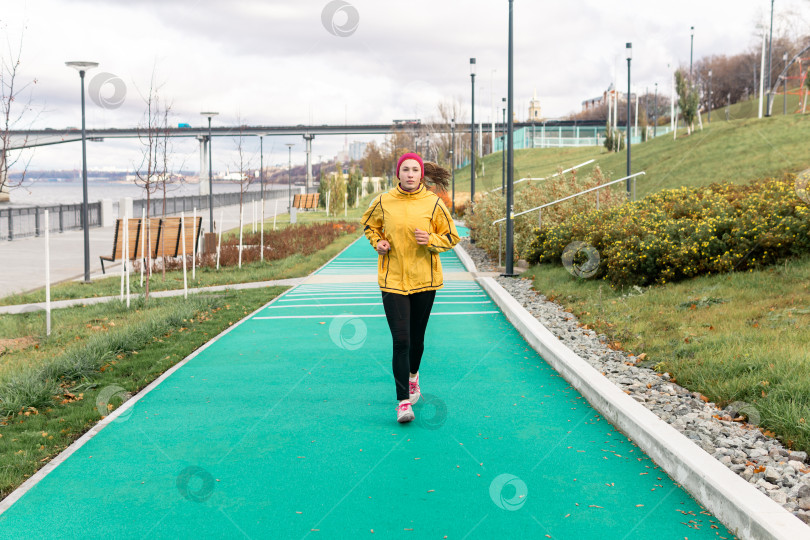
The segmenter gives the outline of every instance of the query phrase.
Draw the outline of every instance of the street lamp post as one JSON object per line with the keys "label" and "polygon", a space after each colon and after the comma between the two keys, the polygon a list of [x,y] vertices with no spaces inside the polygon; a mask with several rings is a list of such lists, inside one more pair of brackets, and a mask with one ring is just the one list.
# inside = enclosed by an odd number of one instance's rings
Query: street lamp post
{"label": "street lamp post", "polygon": [[766,112],[765,116],[771,116],[771,104],[772,100],[771,83],[771,72],[772,50],[773,19],[774,0],[771,0],[770,32],[768,47],[768,57],[766,87],[768,94],[768,99]]}
{"label": "street lamp post", "polygon": [[264,200],[264,188],[263,165],[263,138],[264,134],[259,134],[260,142],[260,196],[263,203]]}
{"label": "street lamp post", "polygon": [[692,75],[693,58],[693,54],[694,32],[694,26],[691,26],[690,29],[690,80]]}
{"label": "street lamp post", "polygon": [[471,191],[470,206],[470,212],[473,213],[475,189],[475,104],[475,86],[474,82],[475,78],[476,62],[476,58],[470,58],[471,92],[471,122],[470,126],[471,142],[471,160],[470,168],[471,180],[470,187]]}
{"label": "street lamp post", "polygon": [[514,154],[514,138],[513,122],[514,86],[513,81],[514,77],[513,62],[513,0],[509,0],[508,31],[508,62],[507,119],[508,123],[507,130],[507,149],[506,212],[506,264],[504,276],[510,277],[515,276],[514,269],[514,250],[513,246],[514,238],[513,206]]}
{"label": "street lamp post", "polygon": [[218,115],[218,112],[207,112],[201,112],[200,114],[208,118],[208,136],[209,176],[209,232],[214,233],[213,212],[213,185],[212,176],[213,178],[212,169],[212,140],[211,123],[212,117]]}
{"label": "street lamp post", "polygon": [[653,114],[654,121],[653,132],[654,138],[656,137],[657,133],[657,100],[658,84],[656,81],[655,86],[654,111]]}
{"label": "street lamp post", "polygon": [[82,138],[82,182],[83,190],[82,221],[84,241],[84,279],[85,283],[90,283],[90,265],[89,242],[88,189],[86,153],[86,138],[84,84],[85,74],[87,70],[97,67],[98,63],[94,62],[76,61],[68,61],[65,66],[76,68],[79,72],[81,85]]}
{"label": "street lamp post", "polygon": [[712,122],[711,121],[712,99],[712,75],[713,73],[711,69],[708,71],[709,81],[708,104],[708,123]]}
{"label": "street lamp post", "polygon": [[291,150],[294,145],[293,143],[285,143],[288,148],[288,208],[291,213],[292,204],[291,181]]}
{"label": "street lamp post", "polygon": [[506,169],[505,161],[506,157],[506,136],[505,132],[506,118],[506,108],[507,104],[506,102],[506,98],[502,98],[503,107],[502,108],[503,113],[502,134],[502,189],[501,193],[505,195]]}
{"label": "street lamp post", "polygon": [[454,215],[455,211],[454,205],[455,197],[455,170],[456,166],[454,149],[455,151],[455,118],[451,118],[451,146],[450,150],[451,170],[451,215]]}
{"label": "street lamp post", "polygon": [[[626,168],[628,177],[631,175],[631,149],[630,126],[630,121],[631,107],[630,103],[631,99],[631,71],[632,49],[632,43],[627,42],[626,45],[627,69],[628,78],[627,103],[626,143],[627,149],[627,161]],[[626,185],[628,200],[630,199],[631,183],[629,177],[626,181]]]}
{"label": "street lamp post", "polygon": [[782,114],[785,115],[787,114],[787,53],[782,54],[782,59],[785,63],[785,75],[782,79],[783,88],[785,89],[785,93],[782,99]]}

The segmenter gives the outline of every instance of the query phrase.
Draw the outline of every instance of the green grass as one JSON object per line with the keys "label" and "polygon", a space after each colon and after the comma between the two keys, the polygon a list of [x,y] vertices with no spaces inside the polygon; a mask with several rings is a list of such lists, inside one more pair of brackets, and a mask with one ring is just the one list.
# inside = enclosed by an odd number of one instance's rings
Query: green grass
{"label": "green grass", "polygon": [[[736,103],[728,107],[728,116],[729,120],[735,120],[758,117],[759,99],[751,99]],[[788,115],[793,114],[800,110],[801,102],[800,96],[789,94],[787,97],[787,111]],[[774,95],[773,100],[772,112],[773,116],[782,116],[784,105],[784,95]],[[712,110],[712,122],[726,120],[726,107],[722,107]],[[767,111],[767,98],[763,100],[763,116]],[[705,123],[708,117],[707,115],[702,115]],[[808,104],[808,110],[810,110],[810,101]],[[782,91],[781,85],[778,91]]]}
{"label": "green grass", "polygon": [[[781,176],[786,172],[798,172],[810,167],[810,154],[806,150],[806,142],[810,136],[810,117],[790,115],[767,118],[714,122],[689,136],[679,129],[678,140],[673,140],[672,136],[665,136],[631,147],[632,167],[633,172],[645,171],[647,175],[637,181],[637,199],[650,193],[685,186],[702,186],[717,182],[745,183],[766,176]],[[613,179],[620,178],[626,174],[626,152],[604,156],[598,160],[599,167]],[[590,167],[584,167],[583,173],[589,172]]]}
{"label": "green grass", "polygon": [[542,265],[532,267],[522,276],[532,278],[536,290],[564,306],[578,317],[581,323],[609,336],[613,343],[634,354],[646,353],[645,365],[671,374],[679,384],[702,394],[722,406],[737,401],[752,403],[761,418],[760,426],[774,433],[789,446],[810,452],[810,333],[805,331],[810,323],[810,256],[762,270],[701,277],[689,281],[643,289],[613,290],[605,282],[577,279],[560,266]]}
{"label": "green grass", "polygon": [[[656,191],[684,186],[697,186],[726,181],[742,183],[765,176],[780,176],[785,172],[799,172],[810,167],[810,154],[806,150],[806,142],[810,136],[810,116],[791,114],[782,117],[780,101],[774,103],[774,117],[759,119],[754,117],[727,121],[713,113],[712,123],[708,124],[704,117],[704,128],[687,137],[685,129],[679,129],[677,141],[669,134],[631,147],[632,173],[645,171],[646,175],[637,180],[636,194],[638,199]],[[579,169],[578,175],[589,174],[596,164],[612,179],[618,179],[626,175],[626,152],[609,153],[602,147],[559,149],[528,149],[515,151],[516,179],[526,176],[542,177],[591,159],[597,159],[594,164]],[[483,157],[488,174],[481,178],[476,176],[476,193],[501,186],[501,153]],[[456,191],[469,192],[469,166],[456,171]],[[515,186],[518,190],[529,182]]]}
{"label": "green grass", "polygon": [[[603,147],[581,147],[579,148],[551,148],[515,150],[514,155],[516,171],[515,180],[525,177],[545,177],[557,172],[559,167],[565,169],[608,153]],[[483,157],[485,175],[476,175],[476,193],[487,191],[500,187],[502,183],[502,153],[498,152]],[[455,183],[457,193],[466,192],[469,196],[470,186],[470,177],[469,166],[456,170]]]}

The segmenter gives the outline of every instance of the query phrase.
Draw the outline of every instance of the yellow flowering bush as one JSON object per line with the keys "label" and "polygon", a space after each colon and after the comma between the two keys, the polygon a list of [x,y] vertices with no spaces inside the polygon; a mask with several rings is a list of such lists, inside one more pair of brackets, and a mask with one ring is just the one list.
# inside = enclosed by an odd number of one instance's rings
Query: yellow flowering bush
{"label": "yellow flowering bush", "polygon": [[582,241],[598,249],[601,262],[595,277],[604,279],[614,286],[647,285],[681,280],[705,274],[747,270],[775,263],[789,257],[810,252],[810,209],[794,190],[795,175],[788,174],[779,179],[767,178],[744,185],[726,183],[694,188],[683,188],[661,191],[636,202],[598,211],[582,212],[555,226],[536,229],[527,257],[530,263],[559,263],[565,247],[573,241]]}

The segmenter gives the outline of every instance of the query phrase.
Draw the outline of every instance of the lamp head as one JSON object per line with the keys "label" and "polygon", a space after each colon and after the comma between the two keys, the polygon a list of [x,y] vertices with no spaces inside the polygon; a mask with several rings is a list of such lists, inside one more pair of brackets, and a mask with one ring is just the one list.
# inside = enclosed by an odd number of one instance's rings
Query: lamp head
{"label": "lamp head", "polygon": [[628,42],[627,44],[626,42],[626,54],[627,60],[631,60],[632,58],[632,43]]}
{"label": "lamp head", "polygon": [[476,58],[470,58],[470,71],[471,75],[475,75],[476,69]]}
{"label": "lamp head", "polygon": [[97,62],[79,61],[69,61],[64,63],[65,65],[73,68],[80,72],[80,73],[88,71],[88,70],[96,67],[99,65]]}
{"label": "lamp head", "polygon": [[708,72],[708,76],[711,78],[713,73],[714,72],[710,69]]}

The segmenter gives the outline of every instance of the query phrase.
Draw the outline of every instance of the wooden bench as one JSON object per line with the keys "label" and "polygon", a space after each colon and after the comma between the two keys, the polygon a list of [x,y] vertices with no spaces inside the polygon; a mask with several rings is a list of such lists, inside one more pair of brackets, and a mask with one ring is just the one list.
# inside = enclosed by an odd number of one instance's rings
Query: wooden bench
{"label": "wooden bench", "polygon": [[[104,261],[112,262],[122,259],[122,255],[125,253],[123,245],[124,239],[124,219],[117,219],[115,224],[112,256],[100,256],[100,260],[102,268],[102,272],[105,273]],[[131,255],[138,254],[140,246],[141,218],[128,218],[129,247],[128,252],[132,258],[138,258]]]}
{"label": "wooden bench", "polygon": [[[181,235],[180,217],[161,218],[160,231],[160,235],[156,238],[155,251],[152,253],[154,258],[166,256],[167,257],[175,257],[182,256],[183,250],[183,246]],[[192,246],[199,246],[199,239],[201,230],[202,216],[198,216],[195,225],[193,217],[185,216],[185,250],[187,255],[192,254]]]}
{"label": "wooden bench", "polygon": [[[149,239],[149,253],[151,258],[164,257],[175,257],[182,256],[183,249],[180,230],[181,217],[170,217],[166,218],[150,218],[147,226],[151,229],[148,233]],[[128,222],[129,230],[129,260],[141,258],[142,243],[146,240],[142,237],[141,218],[129,218]],[[198,216],[195,225],[193,217],[186,216],[185,221],[185,247],[187,256],[191,254],[193,245],[198,247],[201,229],[202,216]],[[105,272],[104,261],[112,262],[122,259],[122,255],[126,253],[123,248],[123,219],[117,219],[115,225],[112,256],[100,256],[103,274]],[[145,236],[147,231],[142,231]]]}
{"label": "wooden bench", "polygon": [[310,194],[295,194],[293,198],[293,207],[300,209],[317,209],[319,200],[319,193],[314,193]]}

